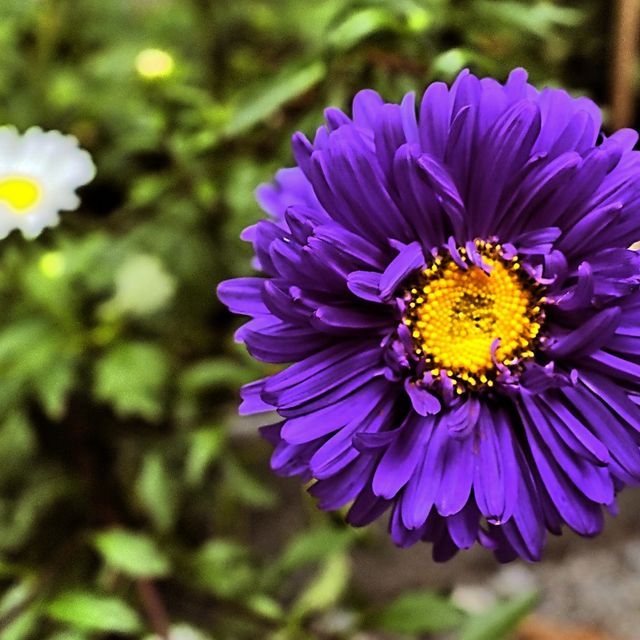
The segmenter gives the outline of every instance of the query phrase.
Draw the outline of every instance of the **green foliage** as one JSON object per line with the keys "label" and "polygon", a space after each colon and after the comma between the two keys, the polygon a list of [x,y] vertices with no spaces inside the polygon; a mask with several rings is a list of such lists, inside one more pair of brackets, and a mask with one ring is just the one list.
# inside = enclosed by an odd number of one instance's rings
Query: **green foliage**
{"label": "green foliage", "polygon": [[65,592],[48,604],[46,610],[49,616],[57,621],[70,624],[76,627],[90,631],[109,631],[126,634],[131,634],[140,630],[142,626],[140,618],[134,610],[121,599],[107,596],[82,592]]}
{"label": "green foliage", "polygon": [[189,557],[191,579],[203,589],[214,595],[226,598],[232,598],[236,596],[246,596],[252,591],[255,584],[256,573],[252,565],[248,550],[244,546],[234,542],[222,540],[210,540]]}
{"label": "green foliage", "polygon": [[327,558],[317,575],[313,578],[294,603],[291,609],[291,616],[296,620],[330,608],[339,602],[348,585],[351,571],[348,556],[342,553],[332,553]]}
{"label": "green foliage", "polygon": [[239,99],[240,105],[232,112],[229,123],[223,130],[223,134],[227,137],[236,137],[263,121],[281,108],[288,102],[309,90],[326,75],[326,66],[320,62],[316,62],[299,69],[288,69],[278,75],[275,79],[271,79],[263,86],[253,88],[253,94]]}
{"label": "green foliage", "polygon": [[[278,482],[268,469],[269,448],[257,438],[256,424],[235,417],[239,385],[275,370],[253,362],[232,340],[237,324],[215,298],[216,282],[251,272],[250,251],[237,234],[261,216],[253,197],[255,186],[292,161],[288,138],[297,129],[313,133],[327,104],[345,108],[360,87],[376,88],[390,101],[439,79],[449,80],[464,66],[503,79],[513,66],[526,65],[534,81],[558,83],[602,97],[604,86],[597,65],[607,45],[602,36],[607,3],[540,0],[144,0],[3,0],[0,4],[0,119],[23,129],[34,124],[75,134],[99,167],[95,182],[83,189],[80,211],[63,214],[61,225],[30,244],[15,234],[0,243],[0,371],[0,637],[9,640],[85,640],[123,636],[158,638],[157,606],[177,639],[345,640],[359,633],[394,633],[413,638],[463,627],[463,640],[503,637],[533,605],[531,599],[506,603],[478,618],[460,612],[444,597],[428,591],[402,593],[373,609],[377,585],[351,580],[360,570],[355,550],[376,534],[353,531],[318,513],[305,512],[292,484]],[[140,52],[160,48],[174,61],[163,71],[149,71]]]}
{"label": "green foliage", "polygon": [[97,362],[95,374],[95,395],[98,400],[111,404],[116,413],[122,417],[139,415],[150,420],[159,419],[162,412],[162,404],[169,368],[165,352],[160,348],[152,344],[131,341],[123,344],[117,344],[109,348]]}
{"label": "green foliage", "polygon": [[492,608],[485,612],[470,618],[462,628],[460,634],[460,640],[500,640],[509,637],[524,617],[533,609],[539,598],[539,593],[531,592],[497,604]]}
{"label": "green foliage", "polygon": [[134,578],[153,578],[166,576],[170,570],[170,563],[168,559],[157,547],[152,539],[144,535],[126,531],[122,529],[113,529],[103,531],[95,535],[93,541],[94,545],[103,557],[107,565],[114,569]]}
{"label": "green foliage", "polygon": [[405,593],[378,612],[371,616],[369,622],[370,626],[388,631],[406,634],[415,634],[445,631],[458,628],[465,618],[462,612],[448,600],[430,591],[417,591]]}
{"label": "green foliage", "polygon": [[178,505],[178,497],[179,487],[176,479],[171,476],[164,457],[159,453],[151,451],[144,455],[140,472],[135,485],[135,493],[142,510],[156,529],[160,532],[164,533],[170,530],[174,524]]}
{"label": "green foliage", "polygon": [[302,533],[291,541],[282,554],[277,565],[278,572],[287,573],[309,564],[318,562],[332,553],[344,552],[350,548],[356,538],[352,529],[339,529],[327,526],[318,526],[318,527]]}

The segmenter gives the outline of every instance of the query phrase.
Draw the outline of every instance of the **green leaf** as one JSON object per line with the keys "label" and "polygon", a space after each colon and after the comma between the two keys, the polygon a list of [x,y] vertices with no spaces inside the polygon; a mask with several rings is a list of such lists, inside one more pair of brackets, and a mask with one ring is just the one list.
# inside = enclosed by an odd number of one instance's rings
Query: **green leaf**
{"label": "green leaf", "polygon": [[98,399],[110,403],[118,414],[122,416],[139,415],[150,420],[159,418],[162,411],[163,392],[169,371],[168,359],[165,351],[155,344],[139,342],[130,342],[117,345],[108,350],[98,362],[96,368],[95,393]]}
{"label": "green leaf", "polygon": [[153,206],[154,202],[163,197],[171,184],[166,175],[155,175],[157,174],[148,175],[144,174],[131,183],[130,192],[130,201],[131,205],[136,207]]}
{"label": "green leaf", "polygon": [[48,382],[48,372],[61,366],[63,362],[68,361],[68,356],[73,344],[73,339],[63,333],[58,325],[53,325],[40,317],[25,319],[18,323],[0,328],[0,367],[4,373],[5,382],[0,389],[0,404],[7,407],[21,400],[24,395],[41,390],[42,385]]}
{"label": "green leaf", "polygon": [[68,500],[73,494],[73,490],[70,477],[62,475],[59,470],[55,470],[43,464],[33,464],[25,466],[25,471],[28,475],[23,480],[18,494],[10,498],[0,499],[0,548],[4,551],[20,549],[31,540],[38,528],[38,524],[52,512],[57,503]]}
{"label": "green leaf", "polygon": [[178,498],[179,488],[176,478],[171,475],[161,454],[153,451],[145,454],[140,472],[135,485],[135,495],[145,513],[151,520],[158,531],[164,533],[170,530],[175,522],[178,506]]}
{"label": "green leaf", "polygon": [[477,3],[477,10],[497,23],[501,22],[520,31],[527,32],[541,38],[551,38],[557,25],[570,28],[578,26],[583,19],[584,13],[578,9],[574,8],[557,6],[548,1],[538,2],[528,6],[519,2],[511,1],[496,2],[484,0]]}
{"label": "green leaf", "polygon": [[4,616],[18,609],[19,613],[7,626],[2,628],[1,640],[27,640],[34,637],[34,631],[38,621],[38,611],[37,606],[25,606],[32,598],[37,588],[37,579],[33,577],[28,577],[8,588],[0,600],[0,616]]}
{"label": "green leaf", "polygon": [[426,8],[418,6],[414,6],[409,9],[406,15],[407,26],[410,31],[416,33],[421,33],[427,30],[432,26],[434,19],[433,13],[427,10]]}
{"label": "green leaf", "polygon": [[0,425],[0,479],[13,473],[23,470],[25,462],[32,457],[36,449],[36,440],[30,424],[25,415],[18,412],[11,412]]}
{"label": "green leaf", "polygon": [[51,419],[60,420],[65,412],[67,397],[76,381],[75,364],[73,358],[61,358],[56,362],[52,362],[50,367],[46,370],[42,372],[42,376],[36,381],[35,388],[46,413]]}
{"label": "green leaf", "polygon": [[193,487],[200,484],[203,480],[206,472],[209,467],[218,457],[222,451],[226,440],[226,433],[223,429],[215,427],[210,427],[197,430],[191,434],[190,441],[189,450],[186,461],[185,475],[186,483]]}
{"label": "green leaf", "polygon": [[283,618],[284,613],[280,604],[274,599],[269,596],[262,593],[255,593],[246,598],[244,603],[251,611],[264,618],[271,620],[279,620]]}
{"label": "green leaf", "polygon": [[270,116],[288,102],[309,90],[324,78],[327,69],[322,62],[318,61],[301,68],[287,69],[264,85],[255,88],[249,95],[245,96],[232,119],[224,130],[224,135],[228,137],[234,137],[243,133]]}
{"label": "green leaf", "polygon": [[368,617],[367,626],[394,633],[409,634],[434,633],[456,629],[465,619],[465,615],[453,604],[447,599],[431,591],[424,590],[410,592],[403,594],[381,610]]}
{"label": "green leaf", "polygon": [[432,62],[432,68],[434,73],[443,78],[452,78],[459,73],[462,68],[468,63],[469,57],[469,52],[460,48],[452,48],[436,56]]}
{"label": "green leaf", "polygon": [[108,565],[134,578],[145,578],[160,577],[166,575],[170,569],[170,563],[168,559],[157,547],[154,541],[146,535],[135,533],[121,529],[112,529],[96,534],[93,538],[94,545],[101,554]]}
{"label": "green leaf", "polygon": [[135,610],[119,598],[77,591],[70,591],[59,596],[45,607],[48,615],[56,621],[68,624],[85,630],[129,634],[141,632],[142,624],[140,618]]}
{"label": "green leaf", "polygon": [[283,572],[289,572],[305,565],[317,562],[337,552],[346,551],[351,545],[356,535],[352,529],[338,529],[334,527],[323,526],[318,528],[311,529],[300,534],[290,543],[282,555],[277,564],[278,569]]}
{"label": "green leaf", "polygon": [[471,617],[461,630],[459,640],[501,640],[506,637],[517,628],[520,622],[532,611],[536,604],[539,596],[537,592],[530,592],[504,602],[500,602],[484,613]]}
{"label": "green leaf", "polygon": [[230,358],[214,358],[198,362],[183,371],[180,380],[180,388],[183,393],[197,393],[203,391],[209,391],[217,387],[236,388],[247,382],[251,379],[251,372],[241,366],[237,361]]}
{"label": "green leaf", "polygon": [[47,637],[47,640],[89,640],[89,636],[84,633],[77,631],[66,630],[68,631],[61,631]]}
{"label": "green leaf", "polygon": [[298,619],[329,609],[339,601],[349,583],[351,572],[349,557],[343,553],[337,553],[328,557],[326,561],[315,576],[292,606],[291,613],[292,617]]}
{"label": "green leaf", "polygon": [[0,616],[3,616],[16,608],[20,608],[29,600],[33,593],[36,586],[36,580],[33,576],[22,580],[10,586],[2,595],[0,599]]}
{"label": "green leaf", "polygon": [[239,463],[230,457],[225,457],[225,464],[224,469],[228,488],[241,500],[246,504],[253,507],[266,509],[271,508],[276,504],[277,498],[273,490],[251,474]]}
{"label": "green leaf", "polygon": [[255,587],[255,573],[250,563],[248,551],[245,547],[230,541],[222,540],[211,540],[203,545],[199,550],[188,558],[188,571],[191,581],[203,589],[217,596],[225,598],[235,598],[239,596],[252,593]]}
{"label": "green leaf", "polygon": [[34,633],[38,624],[40,616],[37,606],[32,606],[21,612],[19,616],[10,623],[9,625],[2,629],[2,640],[29,640],[34,637]]}
{"label": "green leaf", "polygon": [[384,29],[392,27],[398,27],[399,23],[396,17],[391,13],[383,8],[379,8],[369,7],[350,13],[346,19],[330,32],[329,39],[330,44],[339,50],[344,51],[351,48],[369,36]]}

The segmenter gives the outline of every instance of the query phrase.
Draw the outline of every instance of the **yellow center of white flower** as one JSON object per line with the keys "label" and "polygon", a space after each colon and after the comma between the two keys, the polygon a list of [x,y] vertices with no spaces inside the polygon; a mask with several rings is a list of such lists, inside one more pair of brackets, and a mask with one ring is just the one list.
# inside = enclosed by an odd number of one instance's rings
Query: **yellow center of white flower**
{"label": "yellow center of white flower", "polygon": [[540,333],[544,316],[542,308],[544,301],[541,288],[523,269],[517,257],[507,259],[503,257],[501,246],[478,240],[475,245],[484,262],[489,268],[488,272],[472,263],[463,247],[458,249],[460,258],[467,268],[460,267],[449,255],[436,257],[431,265],[423,271],[415,286],[408,291],[409,303],[404,322],[411,332],[416,352],[431,367],[431,374],[435,379],[444,371],[461,393],[464,387],[471,388],[481,385],[492,386],[499,366],[511,367],[534,356],[534,346]]}
{"label": "yellow center of white flower", "polygon": [[16,213],[25,213],[35,205],[39,201],[41,194],[41,190],[39,184],[34,180],[30,178],[18,176],[10,176],[0,180],[0,200],[4,200]]}

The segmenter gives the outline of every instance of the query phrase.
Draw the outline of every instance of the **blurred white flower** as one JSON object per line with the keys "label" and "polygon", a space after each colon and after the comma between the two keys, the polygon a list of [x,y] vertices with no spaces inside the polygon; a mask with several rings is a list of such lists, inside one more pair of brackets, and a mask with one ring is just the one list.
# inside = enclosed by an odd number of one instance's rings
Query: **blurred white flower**
{"label": "blurred white flower", "polygon": [[175,278],[166,270],[163,263],[157,256],[145,254],[136,254],[127,258],[119,268],[115,276],[115,295],[103,305],[102,312],[111,315],[127,314],[142,316],[156,312],[163,308],[175,294],[176,286]]}
{"label": "blurred white flower", "polygon": [[60,212],[76,209],[81,202],[75,192],[77,188],[91,181],[95,175],[95,167],[89,153],[79,148],[77,138],[54,131],[44,132],[40,127],[32,127],[21,135],[14,126],[2,126],[0,130],[0,238],[4,238],[14,229],[20,229],[26,238],[35,238],[44,228],[58,225]]}
{"label": "blurred white flower", "polygon": [[[209,636],[208,636],[188,625],[184,624],[177,624],[179,625],[172,626],[169,632],[167,640],[210,640]],[[145,640],[162,640],[159,635],[146,636]]]}

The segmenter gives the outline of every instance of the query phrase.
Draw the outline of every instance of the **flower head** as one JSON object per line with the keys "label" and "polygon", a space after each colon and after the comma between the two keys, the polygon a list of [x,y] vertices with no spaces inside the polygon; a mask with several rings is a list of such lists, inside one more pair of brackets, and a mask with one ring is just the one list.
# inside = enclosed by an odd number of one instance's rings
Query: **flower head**
{"label": "flower head", "polygon": [[243,388],[243,414],[275,410],[281,418],[262,432],[275,447],[271,465],[280,474],[301,476],[324,510],[350,504],[348,522],[361,527],[388,512],[391,537],[401,547],[429,540],[439,561],[479,542],[503,561],[518,557],[539,560],[547,531],[559,535],[564,525],[588,537],[602,530],[604,510],[615,511],[616,492],[640,481],[640,255],[628,248],[640,233],[640,153],[632,150],[638,135],[625,129],[607,138],[600,135],[600,110],[590,101],[556,89],[535,90],[522,70],[515,70],[504,85],[462,72],[450,88],[438,82],[427,88],[417,111],[413,93],[399,104],[386,104],[374,91],[364,90],[354,98],[352,117],[330,108],[312,143],[299,133],[292,139],[297,168],[280,170],[274,183],[258,189],[260,205],[273,217],[245,230],[243,237],[253,243],[262,276],[222,282],[218,296],[236,313],[253,316],[236,334],[255,358],[291,366]]}
{"label": "flower head", "polygon": [[4,238],[14,229],[20,229],[25,237],[32,238],[40,234],[43,228],[58,225],[60,211],[77,209],[80,201],[74,190],[94,179],[95,167],[89,154],[78,147],[77,138],[54,131],[43,132],[39,127],[32,127],[21,136],[13,126],[0,127],[0,238]]}

